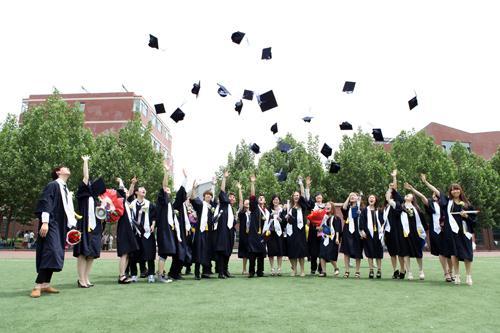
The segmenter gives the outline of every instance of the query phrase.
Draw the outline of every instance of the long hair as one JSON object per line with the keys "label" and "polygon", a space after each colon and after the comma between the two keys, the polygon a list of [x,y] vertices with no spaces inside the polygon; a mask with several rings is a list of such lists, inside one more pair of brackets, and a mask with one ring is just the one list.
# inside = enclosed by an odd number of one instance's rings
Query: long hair
{"label": "long hair", "polygon": [[274,205],[273,202],[275,198],[278,198],[280,202],[281,205],[281,197],[280,199],[279,195],[275,194],[273,196],[272,194],[271,200],[269,204],[269,208],[268,206],[269,211],[272,211],[274,209]]}
{"label": "long hair", "polygon": [[452,183],[449,188],[448,193],[448,195],[449,199],[453,199],[452,193],[451,195],[452,190],[460,190],[460,195],[459,197],[461,202],[462,200],[465,204],[465,207],[467,207],[471,204],[470,203],[463,190],[463,189],[460,184],[456,183]]}
{"label": "long hair", "polygon": [[366,198],[366,199],[361,201],[360,208],[361,209],[367,208],[369,205],[369,198],[370,196],[374,196],[375,198],[374,208],[377,209],[378,209],[377,205],[379,204],[379,199],[377,195],[373,194],[369,194]]}
{"label": "long hair", "polygon": [[335,206],[333,198],[332,199],[332,200],[327,202],[325,205],[326,207],[326,204],[330,204],[331,206],[331,210],[329,214],[327,212],[327,215],[332,216],[336,215],[335,214]]}

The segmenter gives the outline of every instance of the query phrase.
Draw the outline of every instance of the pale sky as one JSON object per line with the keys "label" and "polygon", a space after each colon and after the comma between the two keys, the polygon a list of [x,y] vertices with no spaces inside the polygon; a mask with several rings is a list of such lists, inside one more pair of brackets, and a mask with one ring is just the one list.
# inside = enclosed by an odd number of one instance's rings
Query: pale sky
{"label": "pale sky", "polygon": [[[0,39],[2,47],[0,66],[0,88],[2,99],[0,122],[9,113],[20,114],[22,99],[30,94],[51,93],[54,86],[62,93],[79,93],[82,85],[90,92],[120,92],[122,83],[131,91],[144,96],[152,104],[164,102],[168,113],[162,116],[173,134],[173,152],[177,185],[184,166],[192,177],[207,181],[241,139],[258,143],[263,151],[273,148],[277,140],[268,129],[277,121],[280,136],[292,131],[299,139],[305,139],[308,131],[320,135],[320,140],[336,148],[342,136],[337,124],[347,121],[368,131],[375,127],[382,127],[384,136],[393,137],[403,129],[420,128],[432,121],[472,132],[499,130],[497,113],[500,67],[498,6],[496,1],[443,1],[429,0],[407,1],[241,1],[237,0],[215,1],[18,1],[0,3]],[[234,104],[245,88],[260,93],[273,89],[279,106],[263,114],[255,101],[245,101],[241,116],[234,111]],[[186,119],[177,124],[170,120],[169,115],[184,102]],[[230,35],[237,30],[245,32],[248,38],[239,45],[231,43]],[[347,95],[341,92],[345,80],[357,82],[354,94]],[[217,93],[217,82],[224,84],[233,95],[222,99]],[[147,44],[150,33],[158,37],[161,51],[149,48]],[[260,60],[261,48],[272,46],[273,60]],[[200,96],[197,100],[190,92],[193,82],[201,80]],[[410,112],[407,103],[415,91],[420,105]],[[308,114],[315,117],[309,125],[300,119]]]}

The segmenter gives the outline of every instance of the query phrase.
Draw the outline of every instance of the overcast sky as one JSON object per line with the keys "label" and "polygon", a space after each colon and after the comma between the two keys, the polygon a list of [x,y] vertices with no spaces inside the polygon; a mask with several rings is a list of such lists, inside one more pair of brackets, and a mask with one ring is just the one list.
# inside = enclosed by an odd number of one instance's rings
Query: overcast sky
{"label": "overcast sky", "polygon": [[[58,1],[20,1],[0,3],[0,39],[2,46],[0,66],[0,90],[2,98],[0,121],[9,113],[20,114],[22,99],[30,94],[49,94],[55,85],[62,93],[79,93],[82,85],[90,92],[120,92],[122,83],[131,91],[144,96],[152,104],[164,102],[168,113],[162,116],[173,133],[173,152],[177,184],[184,166],[192,176],[202,180],[208,179],[241,139],[259,144],[264,151],[272,148],[277,141],[268,128],[277,121],[280,135],[290,132],[304,140],[308,131],[318,134],[321,140],[336,148],[341,138],[338,123],[347,121],[368,131],[379,126],[386,137],[393,137],[403,129],[420,128],[432,121],[473,132],[498,130],[498,96],[500,72],[499,27],[497,1],[443,1],[429,0],[407,1],[276,1],[264,0],[242,1]],[[261,93],[273,89],[279,108],[262,113],[255,102],[246,101],[240,117],[234,110],[234,104],[245,88]],[[167,117],[184,102],[185,121],[175,124]],[[244,31],[249,39],[237,45],[230,41],[231,32]],[[345,80],[357,82],[354,94],[347,95],[341,92]],[[158,37],[161,51],[149,48],[147,44],[150,33]],[[259,60],[263,47],[272,47],[273,59],[268,61]],[[217,94],[217,82],[224,84],[233,95],[223,98]],[[193,83],[201,79],[201,91],[198,99],[189,93]],[[415,91],[420,105],[410,112],[407,103]],[[300,118],[307,115],[315,116],[310,124],[305,124]]]}

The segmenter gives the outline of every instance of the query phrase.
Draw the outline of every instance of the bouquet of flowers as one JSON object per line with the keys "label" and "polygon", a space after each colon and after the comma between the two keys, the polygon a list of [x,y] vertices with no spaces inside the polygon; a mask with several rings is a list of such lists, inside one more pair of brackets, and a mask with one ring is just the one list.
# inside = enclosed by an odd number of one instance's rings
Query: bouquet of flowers
{"label": "bouquet of flowers", "polygon": [[66,241],[68,244],[73,246],[77,244],[81,241],[81,232],[75,229],[73,229],[67,232]]}
{"label": "bouquet of flowers", "polygon": [[99,196],[101,203],[101,207],[105,209],[106,213],[105,222],[116,223],[124,213],[124,206],[122,198],[118,198],[116,191],[112,189],[106,189],[106,192]]}

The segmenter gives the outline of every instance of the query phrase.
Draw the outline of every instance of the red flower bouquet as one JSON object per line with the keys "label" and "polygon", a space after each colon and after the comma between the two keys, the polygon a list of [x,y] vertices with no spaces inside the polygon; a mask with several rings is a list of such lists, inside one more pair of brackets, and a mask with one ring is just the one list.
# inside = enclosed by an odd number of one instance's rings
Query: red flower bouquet
{"label": "red flower bouquet", "polygon": [[81,232],[75,229],[68,231],[66,238],[66,241],[68,244],[73,246],[79,243],[81,239]]}

